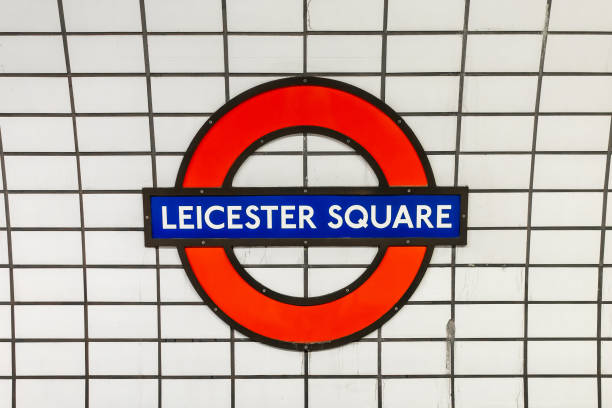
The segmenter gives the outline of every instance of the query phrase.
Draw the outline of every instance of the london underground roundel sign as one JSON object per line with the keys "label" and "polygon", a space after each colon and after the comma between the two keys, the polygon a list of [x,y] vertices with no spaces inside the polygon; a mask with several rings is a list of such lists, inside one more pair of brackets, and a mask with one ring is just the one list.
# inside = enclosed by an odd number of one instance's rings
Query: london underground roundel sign
{"label": "london underground roundel sign", "polygon": [[[231,100],[213,115],[197,133],[183,159],[174,189],[143,189],[146,246],[177,246],[186,271],[195,289],[217,315],[238,331],[256,340],[279,347],[298,350],[324,349],[354,341],[379,327],[396,313],[413,293],[424,273],[436,244],[461,245],[466,241],[467,207],[467,187],[437,187],[427,157],[411,129],[391,108],[370,94],[342,82],[312,77],[298,77],[274,81],[255,87]],[[379,187],[307,187],[241,188],[232,186],[233,177],[244,160],[264,144],[283,136],[306,133],[323,135],[345,142],[363,156],[379,178]],[[379,255],[359,278],[346,287],[323,296],[302,298],[280,294],[261,284],[246,272],[233,253],[235,246],[377,246]]]}

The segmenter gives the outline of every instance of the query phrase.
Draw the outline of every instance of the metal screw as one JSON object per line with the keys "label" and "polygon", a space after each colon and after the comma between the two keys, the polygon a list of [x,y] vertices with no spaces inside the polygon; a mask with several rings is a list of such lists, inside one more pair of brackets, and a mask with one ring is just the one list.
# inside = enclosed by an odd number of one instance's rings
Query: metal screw
{"label": "metal screw", "polygon": [[260,139],[260,143],[263,144],[264,143],[264,139]]}
{"label": "metal screw", "polygon": [[307,191],[307,189],[305,189],[302,191],[306,193]]}
{"label": "metal screw", "polygon": [[266,290],[265,287],[264,289],[263,287],[262,292],[264,292],[265,294]]}
{"label": "metal screw", "polygon": [[466,214],[462,214],[462,218],[466,218]]}
{"label": "metal screw", "polygon": [[308,242],[306,239],[304,242],[304,245],[307,245],[308,243]]}
{"label": "metal screw", "polygon": [[410,240],[406,240],[406,244],[409,244],[410,242]]}
{"label": "metal screw", "polygon": [[351,142],[351,139],[347,139],[346,142],[349,143]]}
{"label": "metal screw", "polygon": [[396,307],[394,307],[394,310],[397,311],[399,309],[396,305]]}
{"label": "metal screw", "polygon": [[145,215],[145,219],[149,220],[147,219],[151,218],[147,215],[146,217]]}
{"label": "metal screw", "polygon": [[409,189],[405,190],[409,193],[411,192],[411,189]]}
{"label": "metal screw", "polygon": [[213,310],[216,312],[219,310],[215,307]]}
{"label": "metal screw", "polygon": [[212,124],[213,122],[213,120],[209,120],[209,124]]}
{"label": "metal screw", "polygon": [[201,194],[204,194],[204,190],[202,188],[200,191]]}
{"label": "metal screw", "polygon": [[201,241],[201,244],[204,245],[206,244],[206,241],[202,240],[204,241]]}
{"label": "metal screw", "polygon": [[349,289],[347,288],[344,290],[347,292],[349,292]]}
{"label": "metal screw", "polygon": [[306,83],[308,82],[308,79],[307,78],[303,78],[303,82]]}
{"label": "metal screw", "polygon": [[401,123],[401,119],[399,119],[398,118],[397,123]]}

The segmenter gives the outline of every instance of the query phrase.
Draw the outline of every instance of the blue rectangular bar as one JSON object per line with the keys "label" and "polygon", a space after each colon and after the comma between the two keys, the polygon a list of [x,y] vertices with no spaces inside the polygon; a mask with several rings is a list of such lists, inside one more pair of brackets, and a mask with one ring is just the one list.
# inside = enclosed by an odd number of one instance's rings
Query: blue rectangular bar
{"label": "blue rectangular bar", "polygon": [[341,195],[313,194],[309,195],[244,195],[192,196],[162,195],[150,196],[151,236],[155,239],[299,239],[322,238],[460,238],[461,210],[461,194],[362,195]]}

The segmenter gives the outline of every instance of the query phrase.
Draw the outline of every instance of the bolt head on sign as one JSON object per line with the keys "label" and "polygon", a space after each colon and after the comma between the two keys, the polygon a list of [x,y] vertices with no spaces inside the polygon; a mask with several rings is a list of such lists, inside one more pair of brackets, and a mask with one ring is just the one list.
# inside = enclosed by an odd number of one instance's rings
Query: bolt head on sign
{"label": "bolt head on sign", "polygon": [[[231,100],[210,117],[196,134],[183,159],[174,188],[143,188],[146,246],[173,246],[178,249],[184,268],[197,292],[217,315],[235,329],[254,340],[279,347],[296,350],[316,350],[338,346],[358,339],[378,328],[398,311],[414,292],[425,272],[435,245],[463,245],[466,241],[467,209],[467,187],[436,187],[431,167],[417,138],[401,117],[382,101],[362,90],[342,82],[314,77],[296,77],[269,82],[251,89]],[[368,162],[379,180],[379,187],[256,187],[232,187],[233,176],[245,159],[264,144],[286,135],[307,133],[327,136],[348,144]],[[239,246],[378,246],[378,254],[363,274],[348,286],[322,296],[312,297],[293,297],[276,292],[253,279],[236,259],[233,248]]]}

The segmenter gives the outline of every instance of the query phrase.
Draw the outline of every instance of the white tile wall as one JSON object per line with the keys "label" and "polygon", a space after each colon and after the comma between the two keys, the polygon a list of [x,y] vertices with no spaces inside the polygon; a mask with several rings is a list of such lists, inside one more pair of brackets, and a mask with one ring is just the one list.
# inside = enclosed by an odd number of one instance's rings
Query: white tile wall
{"label": "white tile wall", "polygon": [[596,342],[590,341],[539,341],[529,343],[528,350],[530,356],[528,369],[530,373],[539,374],[565,374],[569,373],[588,374],[595,374],[597,371],[597,346]]}
{"label": "white tile wall", "polygon": [[65,78],[45,78],[37,77],[33,78],[19,77],[14,78],[2,77],[0,80],[0,93],[4,96],[0,102],[0,108],[2,112],[11,113],[25,112],[36,113],[70,113],[69,95],[67,86],[67,82]]}
{"label": "white tile wall", "polygon": [[127,31],[138,30],[140,27],[140,14],[138,1],[134,0],[123,1],[121,0],[113,0],[105,2],[98,2],[94,0],[79,1],[77,0],[68,0],[64,2],[63,12],[66,22],[66,29],[69,31]]}
{"label": "white tile wall", "polygon": [[442,72],[446,71],[451,72],[456,72],[460,70],[461,62],[461,35],[425,35],[421,36],[407,35],[390,35],[387,41],[387,68],[388,72],[420,72],[437,71]]}
{"label": "white tile wall", "polygon": [[146,151],[150,150],[150,144],[148,132],[148,123],[145,117],[80,117],[75,120],[77,124],[79,151],[84,152],[135,151]]}
{"label": "white tile wall", "polygon": [[209,35],[205,36],[187,35],[174,36],[170,35],[152,35],[149,39],[149,50],[150,66],[151,72],[219,72],[223,71],[223,41],[222,36],[213,36]]}
{"label": "white tile wall", "polygon": [[309,401],[314,406],[361,406],[365,408],[373,408],[377,406],[377,398],[378,390],[376,380],[371,378],[342,378],[340,379],[314,379],[309,382]]}
{"label": "white tile wall", "polygon": [[[603,151],[607,150],[610,125],[610,117],[602,116],[556,116],[552,115],[539,117],[538,126],[537,150],[548,151],[564,151],[575,150],[580,151],[584,150],[599,151]],[[574,137],[580,134],[580,138]]]}
{"label": "white tile wall", "polygon": [[300,37],[292,36],[229,36],[228,41],[228,51],[229,69],[233,72],[239,73],[268,72],[302,72],[302,49],[303,43]]}
{"label": "white tile wall", "polygon": [[569,301],[592,301],[597,299],[598,277],[597,268],[558,267],[550,268],[541,268],[535,267],[530,269],[529,276],[529,300],[544,301],[564,300]]}
{"label": "white tile wall", "polygon": [[68,49],[71,56],[70,66],[72,71],[76,73],[109,72],[142,72],[144,69],[144,57],[142,43],[137,37],[133,36],[71,36],[68,40]]}
{"label": "white tile wall", "polygon": [[149,379],[129,379],[125,380],[111,379],[97,379],[90,382],[90,399],[94,401],[90,406],[103,407],[110,406],[127,408],[133,405],[133,401],[138,401],[138,406],[146,407],[147,406],[154,406],[158,404],[157,395],[157,381]]}
{"label": "white tile wall", "polygon": [[455,275],[455,296],[456,300],[465,301],[521,301],[524,297],[524,268],[508,267],[501,268],[495,267],[488,267],[480,268],[476,267],[466,268],[456,268]]}
{"label": "white tile wall", "polygon": [[469,28],[473,30],[541,30],[545,19],[546,7],[546,0],[500,0],[495,2],[491,2],[486,0],[474,0],[470,5]]}
{"label": "white tile wall", "polygon": [[467,47],[466,58],[466,72],[537,72],[539,67],[539,62],[541,51],[541,40],[539,35],[530,35],[503,34],[499,35],[482,35],[470,36]]}
{"label": "white tile wall", "polygon": [[66,72],[66,68],[65,61],[63,57],[63,45],[60,36],[46,36],[16,37],[6,37],[2,39],[2,47],[0,50],[0,56],[3,62],[3,72],[17,72],[21,73],[36,72],[59,73]]}
{"label": "white tile wall", "polygon": [[151,342],[91,342],[89,345],[89,370],[92,375],[110,375],[114,374],[127,375],[153,375],[157,373],[158,368],[157,353],[158,349],[156,344]]}
{"label": "white tile wall", "polygon": [[459,87],[459,81],[457,77],[448,76],[414,77],[389,77],[386,82],[386,101],[399,112],[448,112],[457,110],[457,102],[456,97]]}
{"label": "white tile wall", "polygon": [[381,50],[382,44],[380,36],[347,36],[337,35],[329,36],[322,35],[309,37],[307,42],[308,52],[308,70],[312,72],[335,72],[339,71],[354,72],[378,72],[381,68]]}
{"label": "white tile wall", "polygon": [[450,0],[420,0],[407,2],[400,0],[390,0],[388,7],[388,29],[393,30],[461,30],[463,26],[465,5],[462,1]]}
{"label": "white tile wall", "polygon": [[418,301],[447,301],[450,299],[451,289],[451,283],[449,277],[451,274],[451,268],[445,267],[430,267],[428,270],[429,273],[423,277],[419,286],[411,298],[411,300]]}
{"label": "white tile wall", "polygon": [[450,381],[446,378],[391,378],[383,380],[382,387],[384,395],[383,407],[388,408],[399,408],[409,405],[446,408],[451,406],[449,390],[450,390]]}
{"label": "white tile wall", "polygon": [[463,95],[464,108],[466,112],[529,112],[534,110],[536,98],[537,84],[537,78],[533,77],[505,76],[468,76],[465,80],[465,87]]}
{"label": "white tile wall", "polygon": [[[155,77],[151,80],[153,109],[157,112],[191,112],[195,113],[205,111],[213,111],[218,108],[223,101],[223,82],[222,78],[216,77]],[[147,110],[145,105],[143,112]]]}
{"label": "white tile wall", "polygon": [[177,0],[170,3],[164,0],[148,0],[144,3],[147,26],[148,30],[156,32],[213,32],[222,30],[222,16],[221,3],[214,0]]}
{"label": "white tile wall", "polygon": [[462,151],[531,151],[533,133],[533,118],[526,116],[470,116],[463,119],[461,125],[461,147]]}
{"label": "white tile wall", "polygon": [[446,354],[446,346],[445,342],[440,341],[432,342],[391,342],[384,344],[381,356],[382,370],[384,374],[398,375],[405,374],[423,374],[430,375],[447,373]]}
{"label": "white tile wall", "polygon": [[[528,194],[524,193],[469,193],[469,202],[468,215],[471,225],[475,227],[524,227],[527,223]],[[497,215],[501,213],[505,214],[501,220]]]}
{"label": "white tile wall", "polygon": [[548,44],[545,65],[545,70],[553,72],[605,72],[610,69],[611,59],[609,52],[612,45],[611,41],[612,39],[609,35],[591,35],[587,36],[573,35],[552,35]]}
{"label": "white tile wall", "polygon": [[15,364],[18,375],[84,375],[84,358],[85,356],[83,343],[56,343],[21,343],[16,345]]}
{"label": "white tile wall", "polygon": [[395,338],[441,338],[446,336],[446,327],[449,320],[451,311],[449,305],[434,305],[430,306],[422,305],[407,305],[398,312],[396,316],[383,327],[382,332],[384,337]]}
{"label": "white tile wall", "polygon": [[16,381],[15,400],[19,400],[21,405],[26,406],[43,406],[47,405],[54,406],[59,406],[71,408],[76,408],[84,406],[85,402],[85,393],[84,380],[80,379],[53,379],[49,380],[33,379],[20,379]]}
{"label": "white tile wall", "polygon": [[13,275],[13,287],[15,300],[20,301],[56,301],[77,302],[84,300],[83,289],[83,278],[82,271],[74,268],[52,269],[50,268],[38,269],[17,269]]}
{"label": "white tile wall", "polygon": [[228,343],[224,342],[178,342],[176,343],[166,343],[162,345],[161,355],[162,359],[161,363],[163,369],[164,375],[189,375],[193,376],[200,375],[230,375],[230,348]]}
{"label": "white tile wall", "polygon": [[542,112],[603,112],[610,111],[612,106],[612,78],[607,77],[589,76],[544,76],[542,83],[542,87],[541,108]]}
{"label": "white tile wall", "polygon": [[534,304],[529,306],[529,313],[528,332],[530,336],[537,337],[591,337],[596,335],[597,329],[597,321],[596,306],[591,304],[581,304],[577,305],[567,304]]}
{"label": "white tile wall", "polygon": [[524,317],[524,313],[522,305],[516,304],[484,304],[462,304],[456,306],[456,337],[461,338],[512,338],[523,336]]}
{"label": "white tile wall", "polygon": [[8,7],[3,8],[2,16],[0,21],[3,31],[8,32],[25,32],[29,31],[34,32],[57,31],[60,29],[58,10],[57,5],[51,1],[27,0],[13,4]]}
{"label": "white tile wall", "polygon": [[375,0],[363,0],[356,2],[349,0],[340,0],[332,2],[320,1],[314,0],[308,6],[307,18],[307,28],[310,30],[331,30],[335,31],[340,30],[381,30],[383,27],[383,22],[384,8],[382,2]]}
{"label": "white tile wall", "polygon": [[3,117],[3,147],[6,152],[22,152],[26,151],[35,152],[74,152],[74,142],[71,119],[66,117]]}
{"label": "white tile wall", "polygon": [[227,3],[227,9],[228,31],[251,31],[255,32],[264,31],[298,31],[302,29],[302,2],[298,0],[267,0],[256,3],[250,2],[247,0],[240,0]]}
{"label": "white tile wall", "polygon": [[523,343],[519,341],[461,341],[456,344],[455,351],[455,371],[457,374],[470,375],[519,375],[523,373]]}
{"label": "white tile wall", "polygon": [[522,378],[484,378],[458,378],[455,382],[455,403],[458,408],[466,408],[470,407],[484,408],[494,406],[509,408],[524,407],[523,399],[524,395]]}
{"label": "white tile wall", "polygon": [[319,375],[374,375],[377,371],[377,363],[376,352],[377,344],[373,342],[359,342],[351,344],[309,355],[309,369],[312,374]]}
{"label": "white tile wall", "polygon": [[[599,227],[612,225],[607,191],[612,102],[612,3],[608,0],[307,0],[61,0],[0,0],[0,126],[8,218],[0,210],[0,407],[297,407],[544,407],[612,407],[612,269],[612,238]],[[255,85],[306,71],[354,84],[386,100],[412,127],[428,154],[438,184],[470,186],[468,246],[459,249],[438,248],[418,290],[394,318],[364,340],[332,350],[303,354],[264,346],[232,331],[203,304],[182,269],[175,250],[143,248],[140,188],[173,185],[180,159],[198,128],[227,99]],[[233,185],[375,185],[376,177],[361,158],[342,145],[313,135],[282,139],[245,161]],[[293,295],[327,293],[358,277],[376,255],[376,248],[300,248],[236,248],[237,257],[260,282]],[[300,280],[305,269],[311,275],[307,289]],[[549,29],[542,59],[542,29]],[[302,149],[317,155],[307,155],[305,175]]]}
{"label": "white tile wall", "polygon": [[169,379],[162,381],[162,405],[166,407],[184,407],[195,408],[204,405],[209,405],[215,407],[229,406],[231,401],[231,389],[230,380],[222,379],[207,380],[203,379]]}
{"label": "white tile wall", "polygon": [[609,30],[612,26],[612,23],[604,17],[612,10],[612,5],[605,0],[590,0],[586,1],[580,6],[569,0],[561,0],[556,3],[556,7],[551,9],[550,28],[554,30],[587,31]]}
{"label": "white tile wall", "polygon": [[[142,112],[147,111],[146,84],[143,78],[125,77],[80,77],[73,80],[75,106],[76,111],[86,113],[106,112],[115,113]],[[105,94],[104,98],[99,97],[100,94]]]}
{"label": "white tile wall", "polygon": [[594,378],[529,378],[529,406],[538,407],[568,407],[581,406],[586,408],[598,406],[597,399],[597,383]]}

